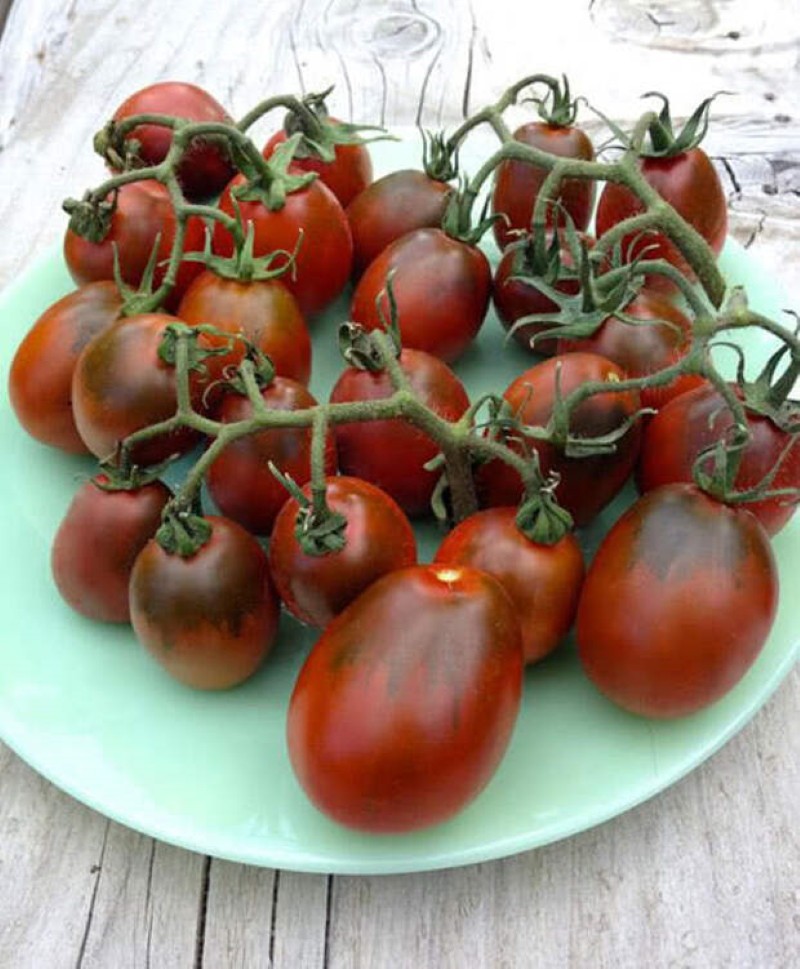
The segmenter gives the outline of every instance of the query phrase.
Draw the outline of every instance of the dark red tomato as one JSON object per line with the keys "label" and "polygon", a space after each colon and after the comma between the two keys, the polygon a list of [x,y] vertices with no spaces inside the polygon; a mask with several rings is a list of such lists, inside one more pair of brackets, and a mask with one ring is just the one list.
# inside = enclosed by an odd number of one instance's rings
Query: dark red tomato
{"label": "dark red tomato", "polygon": [[129,579],[136,557],[159,528],[163,509],[171,496],[169,489],[158,480],[133,489],[107,490],[108,478],[102,474],[84,484],[75,495],[56,534],[52,548],[51,569],[58,590],[65,602],[79,613],[93,620],[123,623],[130,622],[129,599]]}
{"label": "dark red tomato", "polygon": [[430,178],[422,171],[410,169],[393,172],[372,183],[349,204],[346,214],[352,231],[354,250],[354,275],[359,276],[386,247],[408,232],[421,228],[440,228],[452,189],[447,183]]}
{"label": "dark red tomato", "polygon": [[574,535],[568,534],[553,545],[538,544],[526,537],[516,525],[516,508],[504,507],[481,511],[460,522],[444,539],[436,553],[434,562],[442,565],[471,566],[493,575],[502,585],[512,600],[522,632],[525,663],[536,662],[553,651],[567,634],[574,620],[584,573],[584,563],[581,549]]}
{"label": "dark red tomato", "polygon": [[[498,245],[502,250],[517,237],[518,232],[530,230],[536,199],[548,172],[543,168],[520,161],[503,161],[497,170],[492,199],[492,212],[506,214],[508,221],[500,219],[495,222],[493,229]],[[557,126],[542,122],[528,122],[514,132],[514,140],[560,157],[585,160],[594,160],[594,151],[591,141],[582,130],[573,126]],[[595,195],[595,183],[589,180],[568,179],[563,182],[556,199],[571,218],[577,229],[585,229],[591,219]],[[548,225],[553,223],[552,212],[548,212]],[[559,218],[559,225],[564,221],[563,213]]]}
{"label": "dark red tomato", "polygon": [[[692,468],[699,453],[727,436],[733,422],[730,410],[717,390],[706,384],[678,397],[663,407],[649,423],[644,433],[637,472],[637,481],[640,491],[646,492],[672,482],[693,482]],[[755,487],[768,475],[787,448],[789,448],[769,489],[800,488],[800,435],[796,430],[800,420],[800,410],[796,409],[789,415],[787,427],[781,428],[770,418],[748,410],[747,421],[751,437],[743,452],[739,469],[734,482],[736,489],[742,491]],[[789,499],[772,498],[748,503],[745,507],[756,516],[769,534],[774,535],[787,523],[797,508],[797,504]],[[713,464],[710,458],[705,470],[712,471]]]}
{"label": "dark red tomato", "polygon": [[[485,317],[491,291],[491,269],[485,254],[476,247],[450,237],[443,230],[427,228],[408,233],[387,247],[370,265],[361,278],[353,295],[350,318],[370,331],[383,326],[376,304],[377,296],[385,289],[390,272],[395,272],[392,283],[403,346],[432,354],[448,362],[454,361],[465,351],[477,334]],[[381,303],[388,318],[388,300],[384,298]]]}
{"label": "dark red tomato", "polygon": [[[99,243],[89,241],[68,228],[65,235],[63,248],[65,261],[72,277],[79,286],[92,281],[114,279],[114,245],[117,247],[122,279],[131,286],[138,287],[157,239],[159,264],[169,259],[176,231],[176,221],[168,190],[158,182],[147,180],[121,186],[117,196],[117,204],[106,237]],[[173,310],[191,281],[204,270],[201,263],[183,260],[179,269],[176,284],[165,303]],[[187,222],[183,252],[203,252],[206,228],[201,219],[192,216]],[[161,264],[153,276],[156,288],[163,281],[166,267]]]}
{"label": "dark red tomato", "polygon": [[[623,310],[625,316],[644,321],[642,325],[628,323],[614,316],[608,318],[592,336],[581,340],[563,339],[558,340],[558,353],[581,351],[597,353],[618,364],[631,377],[650,375],[675,363],[684,356],[690,347],[692,335],[692,322],[668,299],[655,293],[643,291]],[[703,377],[686,374],[661,387],[643,388],[640,392],[642,406],[658,410],[668,401],[704,383]]]}
{"label": "dark red tomato", "polygon": [[38,318],[17,349],[9,374],[9,396],[19,422],[28,433],[41,442],[75,454],[90,453],[75,427],[72,405],[72,378],[78,356],[91,338],[110,325],[117,317],[121,304],[121,299],[115,284],[108,282],[89,283],[57,301]]}
{"label": "dark red tomato", "polygon": [[654,490],[635,503],[609,531],[588,570],[578,610],[577,631],[580,658],[587,675],[606,696],[629,711],[651,717],[666,718],[688,715],[720,699],[740,680],[761,651],[775,616],[778,591],[777,572],[768,538],[755,517],[745,511],[728,508],[688,485],[672,485]]}
{"label": "dark red tomato", "polygon": [[328,626],[303,665],[290,701],[287,731],[290,760],[302,787],[317,808],[343,825],[369,832],[407,832],[440,823],[458,812],[482,790],[497,768],[509,741],[520,705],[523,665],[519,626],[510,599],[494,578],[471,568],[418,566],[393,572],[374,583]]}
{"label": "dark red tomato", "polygon": [[[525,251],[518,247],[509,247],[502,256],[495,272],[492,290],[492,299],[499,319],[506,330],[511,330],[515,323],[524,316],[535,314],[558,313],[559,307],[534,284],[514,277],[533,273],[531,267],[526,264]],[[528,322],[512,330],[512,337],[522,348],[539,355],[550,355],[556,353],[557,343],[556,339],[539,339],[531,347],[531,338],[537,333],[553,328]],[[555,283],[555,289],[566,295],[576,295],[580,290],[580,282],[574,278],[562,278]],[[563,266],[571,267],[574,262],[569,248],[565,245],[560,251],[559,257]],[[590,246],[594,241],[587,236],[582,236]]]}
{"label": "dark red tomato", "polygon": [[[352,264],[352,237],[343,209],[329,188],[316,179],[304,188],[288,194],[283,208],[271,210],[259,200],[238,200],[243,226],[254,225],[254,254],[259,257],[281,249],[291,252],[296,248],[302,231],[302,238],[295,264],[295,272],[284,277],[285,283],[297,300],[302,312],[311,315],[319,313],[340,294],[349,280]],[[219,221],[214,227],[213,248],[218,255],[231,256],[234,250],[233,238]],[[232,217],[235,213],[232,191],[245,183],[244,175],[238,175],[229,184],[220,198],[219,208]]]}
{"label": "dark red tomato", "polygon": [[[640,160],[641,171],[651,185],[708,243],[717,255],[721,250],[727,234],[727,200],[718,175],[711,161],[701,148],[694,148],[673,157],[645,157]],[[596,229],[598,237],[623,220],[642,211],[643,205],[625,186],[607,182],[600,196],[596,217]],[[663,235],[649,233],[638,236],[626,237],[622,244],[631,259],[640,254],[647,248],[646,259],[666,259],[687,275],[692,275],[689,265],[674,244]],[[661,277],[655,277],[650,283],[664,289],[673,286]]]}
{"label": "dark red tomato", "polygon": [[[284,504],[276,519],[270,540],[269,555],[272,574],[280,597],[290,612],[302,622],[322,628],[372,583],[386,573],[415,564],[417,560],[415,535],[407,517],[391,497],[373,485],[358,478],[339,476],[327,480],[326,503],[331,510],[344,516],[347,522],[344,532],[345,546],[341,550],[320,555],[307,554],[296,537],[296,526],[299,504],[293,497]],[[302,490],[310,498],[310,483]]]}
{"label": "dark red tomato", "polygon": [[[556,497],[559,503],[570,512],[577,526],[583,526],[593,519],[618,492],[627,480],[635,464],[641,435],[637,423],[620,439],[613,453],[584,457],[567,457],[558,448],[543,442],[535,443],[543,473],[557,472],[560,476]],[[547,359],[533,366],[509,385],[503,396],[526,425],[545,426],[552,415],[555,390],[556,367],[561,367],[561,395],[565,396],[587,381],[607,381],[611,386],[627,376],[619,366],[596,354],[575,353]],[[572,416],[570,428],[572,435],[588,438],[606,435],[618,428],[639,409],[639,396],[634,392],[610,392],[597,394],[578,405]],[[482,504],[495,507],[517,505],[522,498],[523,490],[518,473],[498,458],[480,467],[476,474],[476,482]],[[509,442],[518,450],[519,445]]]}
{"label": "dark red tomato", "polygon": [[[136,92],[123,102],[114,113],[114,121],[121,121],[138,114],[165,114],[193,122],[232,123],[227,111],[208,93],[195,85],[181,82],[160,82]],[[235,174],[225,139],[216,136],[194,138],[187,148],[178,167],[177,174],[185,195],[191,200],[205,199],[218,194]],[[139,142],[138,155],[145,165],[159,164],[166,156],[172,141],[172,129],[150,124],[143,124],[134,128],[125,139]]]}
{"label": "dark red tomato", "polygon": [[[172,417],[178,408],[174,367],[160,359],[158,352],[166,326],[181,322],[168,314],[151,313],[122,318],[95,336],[85,347],[77,360],[72,383],[72,401],[76,427],[89,450],[100,459],[113,458],[120,442],[135,431]],[[153,438],[135,447],[130,456],[135,464],[152,465],[191,448],[197,440],[197,432],[184,428]],[[196,408],[200,409],[204,381],[196,372],[192,372],[190,382],[191,397]]]}
{"label": "dark red tomato", "polygon": [[[288,377],[306,384],[311,374],[311,339],[305,321],[294,297],[279,279],[263,280],[242,280],[226,279],[209,270],[198,276],[184,295],[176,314],[189,325],[210,324],[228,333],[241,335],[269,356],[278,375]],[[206,364],[214,380],[227,368],[237,365],[242,359],[245,347],[238,341],[230,353],[208,359]],[[223,342],[209,336],[210,345]]]}
{"label": "dark red tomato", "polygon": [[[222,513],[258,536],[269,534],[278,513],[288,498],[286,489],[269,470],[268,461],[301,485],[310,479],[311,432],[310,428],[278,428],[258,432],[230,443],[212,464],[207,476],[208,489]],[[261,393],[267,407],[275,410],[295,411],[315,406],[318,402],[305,386],[289,378],[276,377]],[[226,424],[250,418],[253,412],[249,398],[231,391],[223,397],[215,413],[215,418]],[[326,472],[333,474],[337,468],[335,447],[332,434],[326,445]]]}
{"label": "dark red tomato", "polygon": [[222,517],[208,516],[212,529],[211,539],[187,559],[168,552],[153,538],[138,556],[131,575],[130,590],[131,621],[138,639],[161,666],[178,681],[200,690],[225,689],[243,682],[257,670],[275,642],[280,605],[270,578],[267,557],[257,540],[237,524]]}
{"label": "dark red tomato", "polygon": [[[430,501],[439,476],[438,472],[425,470],[424,465],[439,453],[439,448],[425,433],[402,419],[339,424],[334,428],[340,471],[370,481],[392,496],[410,516],[430,515]],[[417,396],[440,417],[453,421],[461,417],[470,405],[467,393],[456,375],[439,359],[420,351],[405,349],[400,353],[399,362]],[[389,398],[393,392],[392,382],[386,372],[372,372],[351,367],[344,370],[331,392],[330,402],[338,403]]]}
{"label": "dark red tomato", "polygon": [[[371,183],[373,175],[372,163],[368,148],[365,144],[342,144],[335,147],[335,157],[333,161],[325,161],[317,155],[309,153],[304,155],[295,154],[292,165],[299,170],[316,172],[324,183],[333,193],[344,208]],[[286,141],[287,137],[286,131],[280,130],[269,139],[262,152],[266,158],[270,157],[278,145]]]}

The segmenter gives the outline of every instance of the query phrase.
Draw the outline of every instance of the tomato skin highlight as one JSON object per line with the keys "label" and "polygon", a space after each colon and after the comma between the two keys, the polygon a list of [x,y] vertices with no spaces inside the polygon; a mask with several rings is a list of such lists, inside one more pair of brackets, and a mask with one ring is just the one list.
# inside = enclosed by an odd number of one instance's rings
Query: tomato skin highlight
{"label": "tomato skin highlight", "polygon": [[39,317],[23,339],[16,352],[9,373],[9,396],[17,418],[27,432],[42,443],[76,454],[89,454],[89,450],[77,431],[72,408],[72,379],[78,357],[88,341],[115,321],[121,307],[121,298],[114,283],[102,281],[87,284],[54,303]]}
{"label": "tomato skin highlight", "polygon": [[481,791],[496,770],[510,739],[521,699],[523,662],[519,626],[507,594],[493,577],[469,568],[417,566],[390,573],[371,585],[329,625],[311,651],[299,675],[288,707],[287,738],[292,768],[308,796],[321,811],[343,825],[369,832],[406,832],[440,823],[459,811]]}
{"label": "tomato skin highlight", "polygon": [[[423,465],[436,456],[440,449],[425,433],[403,419],[336,425],[334,429],[339,465],[342,473],[365,479],[388,493],[411,517],[431,515],[430,501],[440,473],[426,470]],[[424,403],[442,418],[453,421],[461,417],[469,406],[469,398],[458,377],[438,358],[420,351],[402,349],[399,358],[400,366],[408,377],[411,387]],[[371,372],[349,367],[340,375],[329,396],[332,403],[385,399],[395,391],[386,372]]]}
{"label": "tomato skin highlight", "polygon": [[[536,199],[548,173],[545,169],[518,160],[508,160],[501,163],[496,173],[492,199],[492,212],[505,214],[509,221],[497,220],[493,227],[495,238],[501,250],[518,237],[518,232],[530,230]],[[590,161],[594,159],[594,149],[589,138],[581,129],[571,126],[558,126],[540,122],[529,122],[519,127],[513,134],[515,140],[560,157]],[[579,231],[585,229],[591,218],[595,195],[595,183],[589,180],[570,179],[564,181],[556,197]],[[553,224],[552,211],[547,213],[547,224]],[[564,224],[563,213],[558,219],[558,224]]]}
{"label": "tomato skin highlight", "polygon": [[[676,482],[693,483],[692,467],[699,453],[725,436],[733,425],[732,415],[723,398],[713,386],[704,384],[671,401],[648,424],[644,433],[636,473],[636,481],[641,492],[647,492],[662,485]],[[733,484],[737,490],[748,490],[761,482],[777,463],[785,449],[790,446],[769,489],[800,488],[800,435],[780,428],[768,417],[746,410],[746,418],[751,437],[743,449],[741,462]],[[769,535],[776,535],[788,522],[797,509],[797,503],[779,498],[768,498],[747,503],[744,507],[759,519]],[[795,426],[800,420],[800,411],[795,411]]]}
{"label": "tomato skin highlight", "polygon": [[577,633],[580,660],[588,677],[609,699],[633,713],[660,718],[684,717],[723,697],[749,669],[765,643],[777,608],[778,580],[774,558],[766,533],[751,513],[725,507],[690,485],[668,485],[648,493],[631,507],[608,532],[588,570],[578,610]]}
{"label": "tomato skin highlight", "polygon": [[346,213],[352,234],[354,247],[353,272],[356,278],[392,243],[407,233],[420,228],[440,228],[452,189],[447,183],[432,179],[420,170],[405,169],[388,174],[373,182],[348,205]]}
{"label": "tomato skin highlight", "polygon": [[575,616],[584,575],[584,564],[582,551],[574,535],[570,533],[551,546],[534,543],[516,527],[516,508],[502,507],[480,511],[459,523],[441,542],[434,559],[435,564],[472,566],[494,576],[509,594],[520,622],[526,663],[536,662],[555,650],[569,631]]}
{"label": "tomato skin highlight", "polygon": [[[279,595],[290,613],[304,623],[323,628],[376,579],[389,572],[415,564],[417,560],[415,534],[405,514],[389,495],[362,479],[338,475],[327,480],[326,503],[331,510],[343,515],[347,521],[344,534],[345,548],[318,556],[304,552],[294,532],[299,503],[292,497],[280,509],[271,534],[269,553],[271,570]],[[309,483],[302,489],[307,498],[311,498],[311,489]]]}
{"label": "tomato skin highlight", "polygon": [[[208,323],[228,333],[244,336],[268,356],[274,365],[276,374],[307,385],[311,372],[312,350],[311,339],[305,320],[294,297],[279,279],[245,281],[224,278],[206,270],[198,276],[183,296],[176,314],[189,325]],[[211,357],[206,362],[213,380],[221,377],[224,369],[237,365],[244,356],[244,344],[238,342],[230,352],[218,357]],[[223,340],[208,336],[209,345],[222,345]]]}
{"label": "tomato skin highlight", "polygon": [[[425,351],[450,363],[461,356],[476,336],[485,318],[491,291],[491,270],[487,257],[476,247],[452,238],[440,229],[419,229],[405,235],[388,246],[367,268],[356,287],[351,304],[350,317],[368,330],[384,328],[375,300],[386,286],[390,273],[395,273],[392,283],[403,347]],[[382,303],[388,315],[388,302],[384,299]]]}
{"label": "tomato skin highlight", "polygon": [[[132,94],[116,110],[113,117],[116,122],[138,114],[166,114],[194,122],[232,122],[228,112],[207,92],[197,86],[183,82],[167,81],[151,85]],[[184,192],[190,201],[206,199],[219,193],[235,173],[225,142],[220,139],[197,137],[188,145],[176,172]],[[143,124],[135,127],[125,138],[139,142],[139,156],[145,165],[159,164],[166,157],[172,142],[172,129],[152,124]]]}
{"label": "tomato skin highlight", "polygon": [[56,533],[51,551],[51,571],[60,595],[71,608],[90,619],[106,622],[125,623],[130,621],[129,598],[129,581],[133,565],[139,553],[160,526],[162,510],[171,496],[170,490],[158,480],[134,489],[105,490],[100,485],[108,481],[106,475],[99,475],[82,486],[75,495]]}

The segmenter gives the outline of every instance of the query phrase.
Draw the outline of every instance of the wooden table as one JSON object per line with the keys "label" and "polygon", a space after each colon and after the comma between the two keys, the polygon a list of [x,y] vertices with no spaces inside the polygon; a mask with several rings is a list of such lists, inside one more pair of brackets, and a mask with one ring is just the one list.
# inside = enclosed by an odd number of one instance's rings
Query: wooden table
{"label": "wooden table", "polygon": [[[0,968],[15,969],[62,967],[324,967],[686,967],[776,969],[800,965],[800,848],[797,829],[800,794],[800,674],[795,670],[756,719],[709,762],[661,796],[593,830],[552,846],[500,861],[431,874],[381,877],[329,877],[253,868],[192,854],[120,827],[56,790],[0,744]],[[335,113],[360,121],[443,126],[493,99],[510,83],[531,71],[568,72],[575,88],[621,120],[641,113],[640,93],[657,88],[671,93],[678,113],[686,114],[706,93],[725,88],[737,94],[717,101],[711,145],[732,204],[732,233],[795,293],[800,293],[800,169],[798,7],[796,0],[685,0],[669,3],[628,0],[561,0],[539,14],[540,4],[472,0],[283,0],[235,5],[203,0],[178,5],[149,0],[0,0],[0,148],[0,286],[8,283],[64,231],[59,202],[97,180],[100,164],[90,153],[90,137],[126,94],[157,79],[181,78],[205,85],[238,115],[265,94],[337,86],[329,104]]]}

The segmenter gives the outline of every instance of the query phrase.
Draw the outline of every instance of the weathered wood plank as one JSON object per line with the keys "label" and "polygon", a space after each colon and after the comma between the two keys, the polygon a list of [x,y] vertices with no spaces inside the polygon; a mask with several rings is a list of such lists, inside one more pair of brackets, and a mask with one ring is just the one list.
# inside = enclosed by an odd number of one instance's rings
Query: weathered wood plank
{"label": "weathered wood plank", "polygon": [[211,863],[202,948],[202,966],[206,969],[215,969],[222,966],[233,969],[272,969],[272,954],[275,937],[275,901],[280,874],[270,869],[260,869],[216,860]]}

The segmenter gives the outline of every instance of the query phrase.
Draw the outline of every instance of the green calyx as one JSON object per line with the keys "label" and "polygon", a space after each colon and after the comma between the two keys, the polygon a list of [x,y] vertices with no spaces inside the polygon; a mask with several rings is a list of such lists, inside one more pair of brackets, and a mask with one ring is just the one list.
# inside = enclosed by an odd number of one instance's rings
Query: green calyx
{"label": "green calyx", "polygon": [[647,92],[643,97],[656,97],[663,103],[660,112],[651,121],[647,129],[650,145],[634,146],[641,157],[651,157],[668,158],[675,157],[696,147],[702,142],[708,130],[710,109],[712,103],[719,95],[728,92],[718,92],[702,101],[680,131],[676,134],[673,127],[668,97],[659,92]]}
{"label": "green calyx", "polygon": [[554,545],[572,530],[574,524],[573,519],[569,512],[558,504],[555,495],[561,477],[556,472],[550,475],[543,482],[538,470],[538,460],[534,451],[533,453],[537,468],[533,484],[526,489],[526,494],[518,509],[515,521],[519,530],[534,543],[541,545]]}
{"label": "green calyx", "polygon": [[206,233],[204,252],[185,253],[184,260],[189,261],[200,262],[217,276],[226,279],[245,282],[257,282],[279,278],[287,274],[295,277],[297,256],[303,241],[303,230],[299,230],[297,242],[293,251],[278,249],[258,258],[254,254],[254,223],[248,220],[246,232],[242,225],[240,208],[235,204],[238,222],[243,231],[239,234],[233,234],[234,244],[234,252],[229,258],[213,253],[210,233]]}
{"label": "green calyx", "polygon": [[472,246],[477,246],[484,235],[499,220],[505,219],[505,215],[501,213],[488,214],[491,203],[490,195],[485,198],[477,224],[473,226],[471,218],[472,197],[469,191],[466,175],[460,175],[459,180],[459,189],[454,191],[449,195],[441,226],[442,231],[451,238]]}
{"label": "green calyx", "polygon": [[62,208],[69,216],[69,229],[81,237],[93,243],[101,243],[110,230],[112,218],[116,209],[117,201],[116,192],[112,193],[112,199],[94,200],[91,192],[87,192],[82,200],[67,198],[62,204]]}
{"label": "green calyx", "polygon": [[[327,112],[326,99],[333,90],[332,86],[322,92],[307,94],[300,103],[305,110],[288,112],[284,120],[284,130],[288,138],[301,135],[293,156],[300,158],[315,158],[327,163],[335,160],[337,147],[347,145],[362,145],[381,140],[397,140],[379,126],[353,124],[332,119]],[[364,132],[378,132],[373,137],[364,137]]]}
{"label": "green calyx", "polygon": [[110,492],[117,491],[135,491],[160,479],[163,473],[173,461],[170,460],[144,468],[138,465],[129,465],[107,461],[100,462],[100,472],[91,479],[92,483],[101,490]]}
{"label": "green calyx", "polygon": [[344,515],[330,508],[327,502],[324,482],[319,489],[312,484],[310,498],[289,475],[284,474],[270,461],[269,466],[270,471],[298,505],[294,533],[298,543],[305,554],[316,557],[339,552],[345,547],[347,520]]}
{"label": "green calyx", "polygon": [[449,182],[459,178],[458,157],[458,145],[452,145],[443,132],[432,132],[427,129],[420,129],[422,139],[423,151],[422,165],[424,173],[432,180],[442,182]]}
{"label": "green calyx", "polygon": [[268,160],[262,159],[256,164],[251,156],[234,145],[234,164],[245,177],[246,181],[230,190],[232,198],[239,201],[258,201],[271,211],[277,211],[284,207],[288,195],[302,190],[318,177],[315,172],[293,173],[289,170],[299,144],[303,136],[299,132],[278,145]]}
{"label": "green calyx", "polygon": [[[205,362],[209,357],[229,354],[235,342],[239,342],[242,338],[208,324],[193,326],[177,321],[166,325],[158,350],[159,359],[173,368],[178,364],[179,345],[184,345],[187,372],[207,373]],[[223,339],[221,345],[202,345],[199,338],[203,333]]]}
{"label": "green calyx", "polygon": [[171,502],[166,506],[162,516],[162,522],[155,536],[157,542],[169,554],[189,558],[196,554],[210,540],[213,530],[211,522],[201,514],[193,509],[186,508]]}
{"label": "green calyx", "polygon": [[526,99],[536,104],[539,116],[548,125],[561,128],[573,126],[581,98],[571,99],[569,83],[566,75],[562,75],[561,83],[554,77],[542,76],[538,78],[538,83],[544,84],[548,90],[544,97]]}
{"label": "green calyx", "polygon": [[[376,373],[386,369],[386,362],[371,333],[358,323],[348,321],[341,325],[338,332],[338,344],[341,355],[349,365],[358,369]],[[399,357],[402,350],[402,341],[397,303],[395,298],[393,282],[396,270],[391,270],[387,276],[385,287],[380,290],[375,299],[376,310],[383,330],[388,334],[395,357]],[[384,307],[384,303],[388,303],[388,310]]]}

